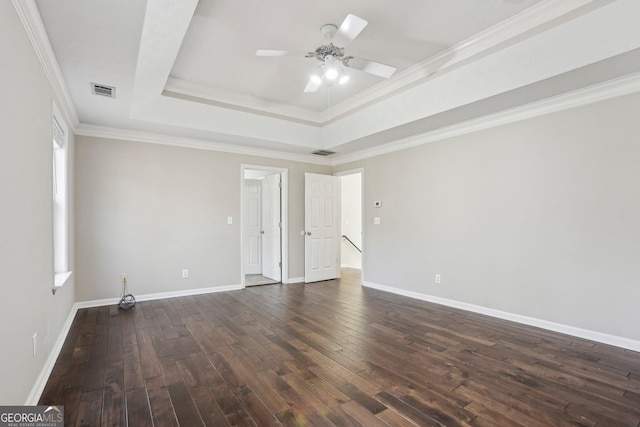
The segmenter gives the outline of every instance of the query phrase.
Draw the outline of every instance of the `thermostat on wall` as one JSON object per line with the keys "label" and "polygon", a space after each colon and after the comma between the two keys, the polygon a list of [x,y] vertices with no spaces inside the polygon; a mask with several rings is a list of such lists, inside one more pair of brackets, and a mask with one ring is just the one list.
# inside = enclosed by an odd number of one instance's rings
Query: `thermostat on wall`
{"label": "thermostat on wall", "polygon": [[381,207],[381,201],[374,201],[374,207],[377,208]]}

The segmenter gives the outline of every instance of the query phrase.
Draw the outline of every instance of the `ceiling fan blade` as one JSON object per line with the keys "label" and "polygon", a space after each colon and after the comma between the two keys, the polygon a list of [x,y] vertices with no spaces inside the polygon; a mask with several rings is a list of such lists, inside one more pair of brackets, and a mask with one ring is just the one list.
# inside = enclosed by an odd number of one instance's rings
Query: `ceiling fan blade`
{"label": "ceiling fan blade", "polygon": [[309,52],[290,51],[282,50],[258,49],[256,52],[256,56],[271,57],[283,57],[288,56],[301,57],[305,57]]}
{"label": "ceiling fan blade", "polygon": [[315,82],[314,79],[310,79],[307,84],[304,90],[305,93],[310,93],[317,92],[321,84],[322,83],[316,80]]}
{"label": "ceiling fan blade", "polygon": [[349,42],[356,38],[364,28],[368,25],[368,21],[365,20],[357,16],[352,14],[348,14],[336,33],[333,38],[332,42],[336,45],[342,47]]}
{"label": "ceiling fan blade", "polygon": [[391,66],[373,61],[357,58],[351,58],[346,65],[349,67],[363,71],[380,77],[387,78],[391,77],[395,72],[396,68]]}

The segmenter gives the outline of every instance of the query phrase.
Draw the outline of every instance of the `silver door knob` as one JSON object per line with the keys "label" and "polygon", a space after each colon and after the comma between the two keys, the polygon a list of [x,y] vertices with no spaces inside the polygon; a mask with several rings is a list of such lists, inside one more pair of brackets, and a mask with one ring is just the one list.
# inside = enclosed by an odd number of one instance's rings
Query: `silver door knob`
{"label": "silver door knob", "polygon": [[309,232],[304,233],[308,236],[312,236],[310,235],[313,233]]}

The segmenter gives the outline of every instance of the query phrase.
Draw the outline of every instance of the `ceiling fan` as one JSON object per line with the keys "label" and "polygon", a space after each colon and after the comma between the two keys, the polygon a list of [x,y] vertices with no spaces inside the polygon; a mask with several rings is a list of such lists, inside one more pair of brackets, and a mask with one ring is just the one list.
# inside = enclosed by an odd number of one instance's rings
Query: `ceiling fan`
{"label": "ceiling fan", "polygon": [[292,51],[259,49],[255,52],[257,56],[277,57],[282,56],[288,56],[314,58],[321,62],[311,76],[303,92],[316,92],[322,83],[330,85],[335,83],[344,84],[349,80],[349,76],[345,71],[345,67],[356,69],[384,78],[390,78],[397,69],[391,66],[376,62],[345,55],[343,46],[357,37],[367,25],[368,21],[349,13],[339,28],[331,23],[320,27],[325,39],[329,40],[328,44],[322,45],[310,52],[296,52]]}

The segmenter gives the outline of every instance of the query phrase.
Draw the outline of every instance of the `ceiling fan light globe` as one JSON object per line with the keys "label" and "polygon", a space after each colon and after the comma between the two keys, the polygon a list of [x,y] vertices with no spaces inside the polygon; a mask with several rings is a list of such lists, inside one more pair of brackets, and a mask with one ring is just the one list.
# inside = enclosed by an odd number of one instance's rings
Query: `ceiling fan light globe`
{"label": "ceiling fan light globe", "polygon": [[324,73],[324,77],[328,80],[333,81],[337,79],[339,75],[338,69],[334,67],[330,67],[326,69]]}

